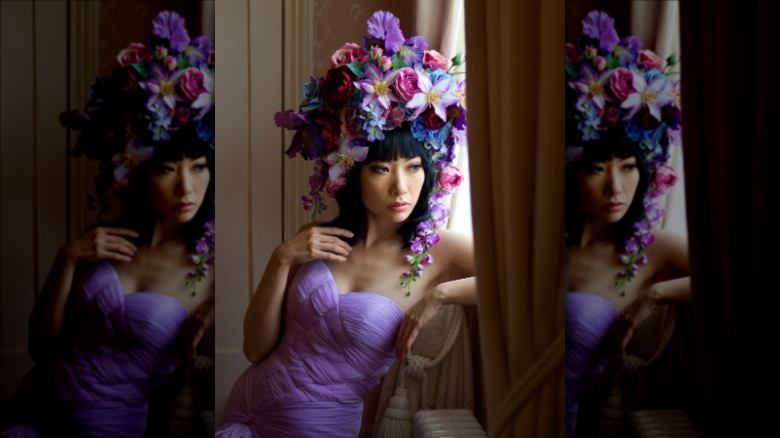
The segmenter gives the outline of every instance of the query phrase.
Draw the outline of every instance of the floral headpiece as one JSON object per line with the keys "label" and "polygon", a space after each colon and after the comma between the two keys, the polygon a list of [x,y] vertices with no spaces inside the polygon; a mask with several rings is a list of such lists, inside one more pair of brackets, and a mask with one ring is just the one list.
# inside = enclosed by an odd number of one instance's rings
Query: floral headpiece
{"label": "floral headpiece", "polygon": [[633,35],[620,39],[614,27],[614,20],[604,12],[592,10],[583,21],[582,33],[576,45],[566,43],[566,73],[569,90],[567,94],[567,129],[577,140],[566,145],[568,161],[576,161],[581,157],[583,148],[609,130],[620,130],[618,135],[625,135],[640,147],[649,176],[649,185],[644,199],[642,216],[633,226],[633,233],[625,240],[621,260],[625,268],[617,276],[616,286],[625,293],[625,284],[636,276],[639,266],[648,262],[643,249],[654,241],[653,228],[659,224],[664,213],[658,199],[674,185],[677,179],[673,168],[666,164],[670,158],[670,145],[681,145],[681,108],[679,81],[670,77],[672,68],[677,64],[676,55],[671,55],[665,61],[652,51],[643,49],[640,39]]}
{"label": "floral headpiece", "polygon": [[[88,103],[83,111],[74,110],[60,115],[62,125],[81,131],[72,153],[77,157],[83,154],[100,163],[99,174],[95,179],[96,195],[90,199],[90,206],[100,212],[109,206],[109,194],[121,192],[128,184],[130,175],[141,163],[152,159],[156,149],[168,147],[170,141],[178,141],[188,145],[199,143],[214,147],[214,53],[212,40],[207,35],[190,39],[182,17],[171,11],[161,11],[152,22],[153,34],[146,45],[133,41],[115,57],[118,65],[107,77],[98,76],[90,86]],[[206,275],[209,265],[213,264],[214,248],[213,220],[204,225],[203,234],[195,241],[196,251],[192,258],[197,267],[188,277],[188,286],[192,286]]]}
{"label": "floral headpiece", "polygon": [[412,254],[406,257],[412,268],[405,273],[401,286],[410,291],[412,282],[421,277],[424,264],[433,263],[428,249],[439,241],[438,229],[450,214],[444,199],[463,181],[460,172],[453,164],[457,146],[466,145],[465,81],[457,80],[454,73],[463,62],[460,53],[450,60],[433,50],[429,50],[424,36],[404,37],[397,17],[387,11],[376,11],[368,21],[368,36],[364,37],[362,45],[347,43],[331,55],[331,68],[323,77],[311,76],[305,86],[300,111],[278,112],[275,117],[276,125],[296,132],[286,153],[291,158],[299,154],[306,160],[314,160],[315,174],[309,177],[310,195],[302,197],[305,210],[312,212],[312,222],[325,207],[322,191],[333,197],[346,183],[348,169],[367,158],[370,142],[384,139],[385,133],[407,123],[416,139],[424,143],[438,176],[436,185],[429,199],[431,217],[419,224],[415,235],[409,243]]}

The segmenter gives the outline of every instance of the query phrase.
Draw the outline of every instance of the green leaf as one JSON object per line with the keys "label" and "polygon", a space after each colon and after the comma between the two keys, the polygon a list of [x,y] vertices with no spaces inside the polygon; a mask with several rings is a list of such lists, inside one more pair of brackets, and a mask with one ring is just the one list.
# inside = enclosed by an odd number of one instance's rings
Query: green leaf
{"label": "green leaf", "polygon": [[565,69],[566,73],[574,79],[579,79],[579,72],[576,67],[575,63],[571,61],[565,63]]}
{"label": "green leaf", "polygon": [[133,67],[143,78],[147,78],[150,77],[150,73],[148,68],[148,64],[147,64],[142,61],[140,61],[134,64],[133,63]]}
{"label": "green leaf", "polygon": [[359,79],[361,79],[365,78],[365,66],[361,63],[356,61],[351,63],[347,64],[347,66],[352,73],[356,75]]}

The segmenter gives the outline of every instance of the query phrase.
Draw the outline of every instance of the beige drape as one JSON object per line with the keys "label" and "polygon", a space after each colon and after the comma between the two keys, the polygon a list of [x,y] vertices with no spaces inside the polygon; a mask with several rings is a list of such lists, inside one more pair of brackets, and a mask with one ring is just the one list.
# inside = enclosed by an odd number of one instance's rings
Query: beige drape
{"label": "beige drape", "polygon": [[468,58],[468,98],[469,150],[476,264],[479,299],[478,309],[484,373],[484,388],[488,405],[488,432],[491,437],[531,436],[562,437],[564,425],[563,409],[564,297],[563,291],[564,105],[563,49],[564,45],[564,3],[538,0],[497,0],[488,2],[466,0],[466,38]]}

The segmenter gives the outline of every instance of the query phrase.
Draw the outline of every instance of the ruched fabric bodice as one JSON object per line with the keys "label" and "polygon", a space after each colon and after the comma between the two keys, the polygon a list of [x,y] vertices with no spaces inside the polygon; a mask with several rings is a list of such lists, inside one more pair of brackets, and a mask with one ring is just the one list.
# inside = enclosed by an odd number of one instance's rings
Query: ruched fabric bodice
{"label": "ruched fabric bodice", "polygon": [[217,435],[222,437],[357,436],[360,426],[363,398],[379,381],[394,360],[394,340],[404,314],[389,297],[363,291],[340,295],[329,268],[322,261],[316,260],[300,267],[287,290],[285,306],[284,334],[277,349],[261,362],[252,365],[235,381]]}
{"label": "ruched fabric bodice", "polygon": [[182,350],[180,334],[189,314],[183,304],[173,297],[153,292],[140,292],[125,294],[116,271],[109,262],[98,262],[88,269],[75,289],[71,308],[73,328],[70,346],[62,355],[50,362],[39,365],[31,372],[37,374],[35,388],[36,395],[34,427],[45,435],[54,433],[58,436],[88,436],[139,437],[143,435],[146,423],[149,399],[155,389],[159,388],[172,373],[181,358]]}
{"label": "ruched fabric bodice", "polygon": [[583,292],[567,292],[565,300],[565,335],[566,339],[565,370],[566,436],[571,437],[574,433],[578,408],[578,401],[582,391],[592,386],[608,361],[610,332],[613,324],[619,315],[612,303],[605,298],[594,294]]}

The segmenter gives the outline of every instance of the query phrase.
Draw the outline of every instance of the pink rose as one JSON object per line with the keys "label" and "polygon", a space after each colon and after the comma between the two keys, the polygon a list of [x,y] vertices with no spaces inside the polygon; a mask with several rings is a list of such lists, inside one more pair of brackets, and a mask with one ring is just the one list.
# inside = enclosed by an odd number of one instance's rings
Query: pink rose
{"label": "pink rose", "polygon": [[196,100],[200,94],[206,91],[203,84],[204,76],[200,70],[194,67],[187,67],[182,74],[179,83],[179,87],[183,95],[190,100]]}
{"label": "pink rose", "polygon": [[403,100],[407,101],[411,100],[414,95],[420,91],[418,84],[418,75],[416,71],[409,67],[403,67],[398,72],[393,84],[397,95]]}
{"label": "pink rose", "polygon": [[660,190],[658,191],[665,192],[671,188],[675,185],[678,179],[677,175],[672,167],[668,165],[664,165],[657,170],[653,181],[654,185]]}
{"label": "pink rose", "polygon": [[130,44],[117,55],[116,59],[119,65],[123,67],[128,65],[132,65],[138,62],[142,61],[146,62],[150,61],[151,54],[144,44],[134,42]]}
{"label": "pink rose", "polygon": [[606,68],[607,64],[606,60],[604,57],[600,56],[596,56],[594,59],[594,64],[596,67],[598,71],[602,71]]}
{"label": "pink rose", "polygon": [[380,58],[384,53],[382,49],[381,48],[377,46],[372,46],[370,52],[370,58],[375,60]]}
{"label": "pink rose", "polygon": [[459,186],[463,182],[463,177],[459,169],[455,166],[448,166],[443,169],[440,173],[439,178],[439,184],[442,189],[446,192],[450,192]]}
{"label": "pink rose", "polygon": [[442,69],[446,71],[452,66],[452,62],[440,53],[434,50],[425,50],[424,53],[422,63],[424,67],[428,67],[433,70],[438,68]]}
{"label": "pink rose", "polygon": [[585,55],[586,59],[593,59],[597,56],[598,52],[596,48],[592,46],[588,46],[585,51]]}
{"label": "pink rose", "polygon": [[167,56],[164,61],[165,66],[167,67],[169,71],[172,71],[176,69],[178,65],[178,62],[175,57],[171,56]]}
{"label": "pink rose", "polygon": [[388,71],[392,66],[392,60],[386,56],[381,56],[379,60],[379,66],[381,71],[384,72]]}
{"label": "pink rose", "polygon": [[334,52],[330,59],[332,68],[338,67],[357,61],[365,55],[362,47],[360,47],[353,43],[346,43],[339,49]]}
{"label": "pink rose", "polygon": [[652,69],[663,70],[663,66],[664,62],[657,54],[649,50],[643,50],[639,52],[637,64],[644,67],[649,70]]}
{"label": "pink rose", "polygon": [[622,101],[624,100],[634,91],[633,86],[633,74],[627,69],[623,67],[619,67],[612,72],[607,85],[612,94],[617,100]]}

